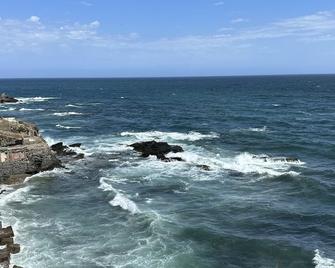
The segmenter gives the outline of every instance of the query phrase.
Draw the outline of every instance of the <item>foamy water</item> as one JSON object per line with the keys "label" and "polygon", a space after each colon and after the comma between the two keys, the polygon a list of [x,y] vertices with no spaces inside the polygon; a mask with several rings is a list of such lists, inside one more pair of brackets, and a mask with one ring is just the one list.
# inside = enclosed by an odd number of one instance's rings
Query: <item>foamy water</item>
{"label": "foamy water", "polygon": [[[334,267],[333,222],[334,208],[332,158],[334,103],[332,99],[333,78],[314,76],[307,80],[317,80],[314,85],[322,85],[317,92],[304,82],[304,77],[237,78],[112,80],[45,80],[41,83],[32,81],[2,81],[2,85],[12,96],[36,96],[21,101],[15,105],[1,105],[2,116],[36,122],[50,146],[60,141],[66,144],[82,143],[81,147],[74,150],[85,154],[85,159],[67,164],[64,169],[45,172],[30,177],[21,185],[9,187],[0,197],[0,214],[4,225],[13,225],[17,241],[22,247],[22,253],[13,256],[13,262],[26,268],[63,267],[200,267]],[[167,155],[182,157],[183,162],[162,162],[154,156],[143,158],[128,145],[137,142],[150,140],[162,141],[182,146],[185,152]],[[298,119],[296,115],[308,117],[308,122]]]}

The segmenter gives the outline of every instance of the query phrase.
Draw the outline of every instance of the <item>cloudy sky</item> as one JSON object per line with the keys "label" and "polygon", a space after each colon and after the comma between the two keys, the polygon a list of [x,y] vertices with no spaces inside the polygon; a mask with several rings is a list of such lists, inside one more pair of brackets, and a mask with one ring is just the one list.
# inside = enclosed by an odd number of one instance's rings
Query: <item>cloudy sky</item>
{"label": "cloudy sky", "polygon": [[0,5],[0,77],[103,77],[168,76],[282,74],[311,73],[335,73],[335,0],[282,0],[278,1],[260,0],[111,0],[59,0],[55,1],[35,0],[1,0]]}

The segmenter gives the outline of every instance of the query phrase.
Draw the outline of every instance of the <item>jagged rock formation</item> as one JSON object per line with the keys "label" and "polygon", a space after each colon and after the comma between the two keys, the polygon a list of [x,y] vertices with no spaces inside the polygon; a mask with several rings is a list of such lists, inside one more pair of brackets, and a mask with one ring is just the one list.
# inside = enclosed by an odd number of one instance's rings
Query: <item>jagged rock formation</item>
{"label": "jagged rock formation", "polygon": [[56,158],[56,154],[51,150],[46,142],[39,134],[38,128],[33,124],[28,123],[11,118],[0,118],[0,184],[13,184],[22,182],[27,176],[43,171],[50,170],[61,165],[60,161]]}
{"label": "jagged rock formation", "polygon": [[72,144],[68,146],[63,144],[63,142],[59,142],[51,146],[51,150],[53,150],[57,155],[59,157],[63,160],[66,161],[77,160],[85,158],[83,153],[78,153],[72,149],[70,148],[80,148],[81,144],[79,143]]}
{"label": "jagged rock formation", "polygon": [[14,103],[18,102],[18,100],[14,98],[9,96],[5,93],[2,93],[0,96],[0,103]]}
{"label": "jagged rock formation", "polygon": [[165,155],[171,152],[175,153],[182,152],[183,152],[183,148],[181,146],[175,145],[169,145],[169,144],[165,142],[148,141],[146,142],[140,142],[129,145],[131,148],[132,146],[135,151],[140,152],[142,157],[148,157],[151,155],[157,156],[157,160],[158,159],[169,162],[170,161],[183,161],[183,159],[179,157],[171,157],[169,158]]}
{"label": "jagged rock formation", "polygon": [[[0,221],[0,267],[3,268],[9,268],[10,266],[10,260],[11,254],[16,254],[20,252],[20,245],[14,243],[14,234],[13,230],[11,226],[4,228],[2,228],[2,224]],[[21,267],[14,265],[13,268],[21,268]]]}

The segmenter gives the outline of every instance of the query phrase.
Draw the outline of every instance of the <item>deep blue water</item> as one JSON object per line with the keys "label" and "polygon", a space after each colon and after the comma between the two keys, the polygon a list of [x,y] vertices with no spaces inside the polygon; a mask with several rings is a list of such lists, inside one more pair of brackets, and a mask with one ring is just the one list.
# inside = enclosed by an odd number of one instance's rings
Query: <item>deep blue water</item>
{"label": "deep blue water", "polygon": [[[49,144],[60,140],[68,143],[81,142],[86,158],[62,169],[34,176],[23,185],[12,187],[0,197],[1,219],[15,228],[16,239],[23,247],[22,252],[13,258],[13,262],[26,268],[63,267],[285,267],[335,267],[335,206],[335,76],[291,76],[147,79],[56,79],[0,80],[0,90],[20,98],[20,104],[0,106],[1,116],[16,117],[36,123]],[[186,150],[181,155],[185,162],[164,163],[153,158],[142,159],[127,146],[133,142],[153,139],[180,145]],[[300,161],[296,163],[265,161],[254,157],[265,155],[272,157],[297,157]],[[211,171],[205,171],[199,168],[199,164],[209,165]]]}

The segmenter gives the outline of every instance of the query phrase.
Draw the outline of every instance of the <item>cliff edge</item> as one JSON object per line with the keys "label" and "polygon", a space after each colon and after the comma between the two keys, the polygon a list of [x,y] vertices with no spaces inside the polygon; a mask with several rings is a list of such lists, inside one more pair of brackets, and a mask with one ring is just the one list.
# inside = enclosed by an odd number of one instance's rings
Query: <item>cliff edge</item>
{"label": "cliff edge", "polygon": [[0,118],[0,184],[14,184],[23,182],[24,178],[42,171],[50,170],[61,166],[61,162],[56,158],[56,153],[52,151],[44,139],[40,136],[38,128],[33,124],[17,120],[13,118]]}

